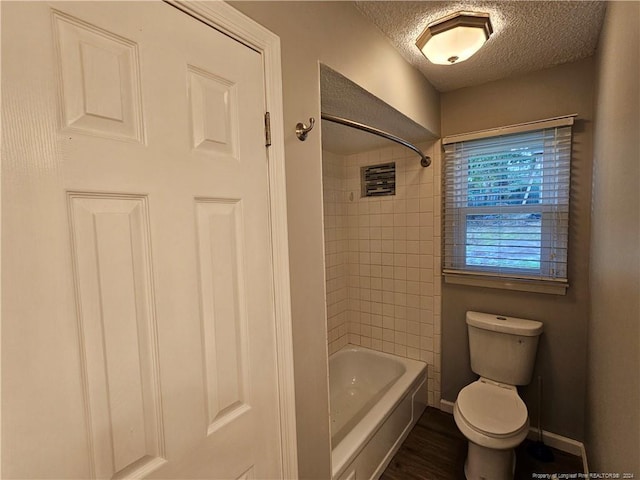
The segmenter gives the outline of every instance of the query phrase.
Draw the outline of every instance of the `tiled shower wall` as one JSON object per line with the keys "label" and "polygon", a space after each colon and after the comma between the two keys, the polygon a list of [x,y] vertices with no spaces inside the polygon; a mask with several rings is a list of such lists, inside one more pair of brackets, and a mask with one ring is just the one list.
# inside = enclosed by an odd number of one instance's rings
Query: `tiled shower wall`
{"label": "tiled shower wall", "polygon": [[328,336],[329,346],[335,351],[348,343],[348,259],[347,216],[345,162],[344,157],[323,151],[323,195],[324,217],[326,289],[327,316]]}
{"label": "tiled shower wall", "polygon": [[[440,345],[441,299],[440,283],[441,207],[440,146],[438,142],[419,146],[434,162],[427,168],[421,167],[418,157],[405,147],[395,146],[369,152],[343,156],[324,151],[323,160],[328,328],[329,354],[333,353],[349,343],[426,362],[429,366],[429,405],[438,405],[440,400]],[[360,167],[396,161],[396,195],[390,196],[361,198]]]}

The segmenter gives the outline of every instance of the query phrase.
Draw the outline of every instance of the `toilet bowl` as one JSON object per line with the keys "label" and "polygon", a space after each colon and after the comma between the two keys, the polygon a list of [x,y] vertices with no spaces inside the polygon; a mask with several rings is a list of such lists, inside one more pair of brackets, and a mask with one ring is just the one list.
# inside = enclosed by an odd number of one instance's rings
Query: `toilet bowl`
{"label": "toilet bowl", "polygon": [[462,389],[454,405],[454,415],[457,425],[465,436],[475,443],[488,448],[505,449],[513,448],[523,441],[528,432],[529,424],[527,408],[518,395],[515,387],[495,382],[482,378]]}
{"label": "toilet bowl", "polygon": [[454,405],[454,418],[457,426],[468,440],[468,452],[465,464],[465,475],[468,480],[512,480],[515,469],[515,449],[526,437],[530,428],[527,407],[517,393],[516,385],[528,385],[532,374],[538,341],[543,326],[541,322],[469,311],[466,317],[468,327],[471,368],[481,378],[460,390]]}
{"label": "toilet bowl", "polygon": [[478,480],[483,479],[500,480],[513,478],[515,466],[515,458],[513,449],[525,439],[528,433],[529,423],[527,408],[518,395],[515,387],[482,378],[461,390],[454,405],[454,418],[457,426],[469,441],[469,448],[465,468],[465,475],[468,480]]}

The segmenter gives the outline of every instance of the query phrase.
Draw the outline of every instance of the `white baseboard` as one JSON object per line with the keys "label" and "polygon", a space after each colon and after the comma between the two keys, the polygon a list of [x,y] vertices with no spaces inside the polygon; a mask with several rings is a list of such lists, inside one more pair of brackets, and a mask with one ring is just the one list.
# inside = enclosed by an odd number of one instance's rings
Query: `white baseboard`
{"label": "white baseboard", "polygon": [[[583,443],[554,433],[543,430],[542,433],[543,440],[545,444],[558,450],[580,457],[582,461],[585,475],[589,473],[585,448]],[[454,406],[454,402],[442,399],[440,401],[440,410],[453,415]],[[534,440],[538,440],[538,429],[531,427],[528,436],[529,439]]]}
{"label": "white baseboard", "polygon": [[584,444],[582,444],[582,451],[581,455],[583,464],[583,468],[585,475],[589,476],[589,470],[586,451]]}
{"label": "white baseboard", "polygon": [[[549,446],[564,452],[583,458],[584,447],[583,443],[557,434],[543,430],[542,435],[544,443]],[[527,438],[534,440],[538,440],[538,432],[537,428],[531,427]]]}
{"label": "white baseboard", "polygon": [[452,414],[453,414],[454,407],[454,403],[447,400],[441,399],[440,402],[440,410],[447,413]]}

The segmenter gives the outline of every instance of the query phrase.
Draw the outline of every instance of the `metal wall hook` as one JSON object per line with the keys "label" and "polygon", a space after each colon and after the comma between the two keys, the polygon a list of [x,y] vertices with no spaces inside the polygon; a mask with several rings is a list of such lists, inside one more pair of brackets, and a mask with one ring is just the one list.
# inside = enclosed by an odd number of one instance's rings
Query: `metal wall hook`
{"label": "metal wall hook", "polygon": [[296,134],[300,141],[305,141],[309,132],[312,130],[315,124],[315,120],[312,116],[309,119],[310,124],[308,126],[302,123],[297,123],[296,128]]}

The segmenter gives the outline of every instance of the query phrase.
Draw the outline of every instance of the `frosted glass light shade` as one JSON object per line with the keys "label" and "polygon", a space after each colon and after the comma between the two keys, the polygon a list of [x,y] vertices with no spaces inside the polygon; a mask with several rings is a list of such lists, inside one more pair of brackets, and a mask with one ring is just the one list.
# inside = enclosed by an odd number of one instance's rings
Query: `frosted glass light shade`
{"label": "frosted glass light shade", "polygon": [[458,12],[431,24],[425,29],[415,43],[426,58],[435,64],[448,65],[465,61],[478,51],[485,43],[493,31],[488,13]]}

